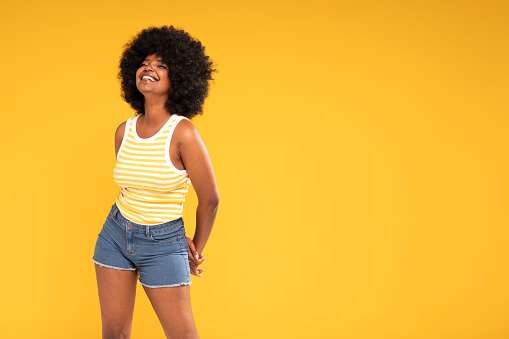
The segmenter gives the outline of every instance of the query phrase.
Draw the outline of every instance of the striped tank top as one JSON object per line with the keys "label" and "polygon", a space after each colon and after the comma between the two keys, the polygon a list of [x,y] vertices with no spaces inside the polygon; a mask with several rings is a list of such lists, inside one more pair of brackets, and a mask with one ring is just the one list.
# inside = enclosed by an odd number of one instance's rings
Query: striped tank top
{"label": "striped tank top", "polygon": [[161,129],[153,137],[143,139],[138,136],[136,130],[136,123],[139,116],[129,118],[126,123],[123,139],[117,155],[117,162],[114,169],[113,176],[115,181],[121,188],[116,200],[116,204],[121,214],[128,219],[136,223],[144,225],[156,225],[180,218],[183,214],[183,204],[191,181],[186,170],[180,170],[174,167],[169,156],[170,141],[174,130],[179,121],[188,118],[173,114]]}

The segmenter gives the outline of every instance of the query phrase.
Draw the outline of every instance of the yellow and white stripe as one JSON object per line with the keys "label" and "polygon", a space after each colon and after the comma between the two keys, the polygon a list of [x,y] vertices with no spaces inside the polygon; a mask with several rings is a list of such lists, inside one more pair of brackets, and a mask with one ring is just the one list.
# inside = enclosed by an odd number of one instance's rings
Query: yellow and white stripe
{"label": "yellow and white stripe", "polygon": [[169,148],[172,135],[175,128],[179,121],[188,118],[174,114],[154,136],[144,139],[139,137],[136,132],[136,122],[139,116],[129,118],[126,123],[126,127],[123,139],[117,155],[117,161],[113,174],[114,180],[121,188],[116,200],[116,205],[123,216],[136,223],[144,225],[156,225],[180,218],[183,214],[183,204],[190,184],[190,180],[186,170],[179,170],[172,165],[169,155]]}

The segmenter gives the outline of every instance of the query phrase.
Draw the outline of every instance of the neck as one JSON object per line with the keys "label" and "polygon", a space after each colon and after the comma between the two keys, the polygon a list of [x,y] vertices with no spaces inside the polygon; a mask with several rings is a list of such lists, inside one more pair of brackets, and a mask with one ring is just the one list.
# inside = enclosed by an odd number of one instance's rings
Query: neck
{"label": "neck", "polygon": [[151,99],[153,100],[147,100],[147,97],[145,97],[144,108],[145,109],[144,120],[145,124],[152,125],[159,125],[162,121],[166,121],[172,114],[166,108],[164,104],[166,102],[166,98],[162,98],[157,100]]}

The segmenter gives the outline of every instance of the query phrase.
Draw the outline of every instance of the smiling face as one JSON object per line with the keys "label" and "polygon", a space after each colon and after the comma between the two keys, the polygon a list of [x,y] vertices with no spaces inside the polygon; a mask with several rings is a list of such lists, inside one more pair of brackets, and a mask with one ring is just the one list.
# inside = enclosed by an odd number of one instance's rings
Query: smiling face
{"label": "smiling face", "polygon": [[152,54],[147,56],[140,66],[136,73],[136,85],[139,91],[145,96],[148,94],[153,94],[157,95],[168,96],[168,91],[170,87],[170,80],[168,74],[168,66],[162,61],[162,57]]}

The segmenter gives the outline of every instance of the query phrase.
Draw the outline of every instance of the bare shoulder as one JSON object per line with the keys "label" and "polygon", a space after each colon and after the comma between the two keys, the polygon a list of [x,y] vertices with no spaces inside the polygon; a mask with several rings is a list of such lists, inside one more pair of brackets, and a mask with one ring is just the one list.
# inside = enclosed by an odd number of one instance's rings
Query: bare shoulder
{"label": "bare shoulder", "polygon": [[115,145],[116,153],[118,153],[118,151],[122,142],[124,136],[126,125],[126,121],[125,121],[118,126],[115,132]]}
{"label": "bare shoulder", "polygon": [[126,121],[124,121],[118,126],[115,132],[115,139],[122,138],[124,134],[126,125]]}
{"label": "bare shoulder", "polygon": [[180,143],[186,144],[193,143],[197,141],[201,141],[200,135],[197,129],[192,122],[186,119],[182,119],[175,128],[174,132],[174,136]]}

